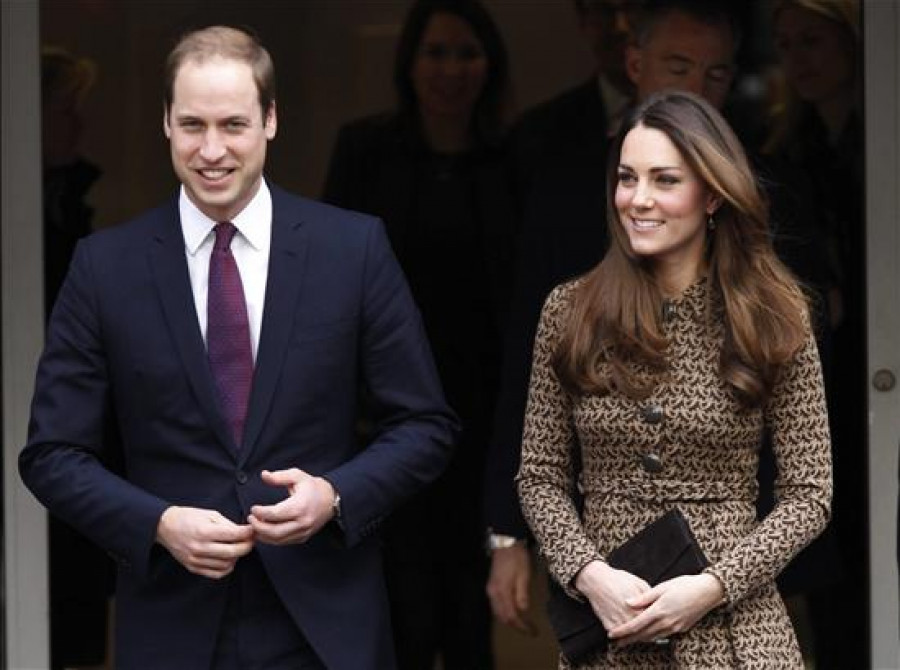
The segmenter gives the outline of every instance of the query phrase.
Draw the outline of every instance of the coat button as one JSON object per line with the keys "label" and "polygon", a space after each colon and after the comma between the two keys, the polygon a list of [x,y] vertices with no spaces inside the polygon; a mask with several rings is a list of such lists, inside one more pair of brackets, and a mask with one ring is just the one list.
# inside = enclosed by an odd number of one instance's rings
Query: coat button
{"label": "coat button", "polygon": [[669,300],[665,300],[662,305],[662,312],[663,318],[665,322],[669,322],[673,320],[677,313],[677,308],[674,302]]}
{"label": "coat button", "polygon": [[641,459],[642,465],[645,470],[650,473],[657,473],[663,471],[663,463],[661,458],[658,454],[651,452],[643,454]]}
{"label": "coat button", "polygon": [[657,404],[651,404],[643,408],[643,417],[646,422],[653,425],[661,423],[664,417],[664,412],[663,407]]}
{"label": "coat button", "polygon": [[247,483],[248,479],[247,474],[243,471],[237,471],[236,476],[236,481],[242,485]]}

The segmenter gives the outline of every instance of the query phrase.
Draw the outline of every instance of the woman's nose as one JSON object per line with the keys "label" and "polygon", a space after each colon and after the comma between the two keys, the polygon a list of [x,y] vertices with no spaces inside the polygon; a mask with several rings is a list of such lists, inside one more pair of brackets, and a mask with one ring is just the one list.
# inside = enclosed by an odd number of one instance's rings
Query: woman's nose
{"label": "woman's nose", "polygon": [[652,195],[649,188],[646,184],[639,184],[634,191],[633,204],[636,207],[640,209],[647,209],[651,207],[653,202],[652,199]]}

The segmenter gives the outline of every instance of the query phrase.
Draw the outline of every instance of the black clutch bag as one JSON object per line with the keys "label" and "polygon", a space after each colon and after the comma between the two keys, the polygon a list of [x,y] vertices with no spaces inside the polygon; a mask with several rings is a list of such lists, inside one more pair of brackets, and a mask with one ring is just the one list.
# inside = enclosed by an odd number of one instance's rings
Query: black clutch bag
{"label": "black clutch bag", "polygon": [[[681,575],[698,574],[709,564],[680,510],[672,509],[644,528],[606,557],[610,566],[627,571],[640,577],[653,586],[661,582]],[[549,620],[560,645],[563,654],[570,663],[577,664],[592,654],[605,651],[609,642],[606,630],[595,614],[589,602],[573,599],[554,581],[550,579],[550,595],[547,606]]]}

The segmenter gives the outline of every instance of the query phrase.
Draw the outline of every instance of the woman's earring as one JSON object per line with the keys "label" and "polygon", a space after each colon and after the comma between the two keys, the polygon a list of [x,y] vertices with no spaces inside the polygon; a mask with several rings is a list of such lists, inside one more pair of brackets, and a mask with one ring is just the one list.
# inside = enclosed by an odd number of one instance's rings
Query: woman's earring
{"label": "woman's earring", "polygon": [[715,221],[712,213],[711,212],[708,216],[707,225],[707,229],[709,232],[713,232],[716,228],[716,223]]}

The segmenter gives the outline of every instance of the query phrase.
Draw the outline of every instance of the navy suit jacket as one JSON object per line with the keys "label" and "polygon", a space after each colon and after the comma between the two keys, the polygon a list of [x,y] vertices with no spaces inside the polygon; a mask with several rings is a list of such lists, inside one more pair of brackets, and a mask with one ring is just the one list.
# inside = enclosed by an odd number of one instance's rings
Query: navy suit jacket
{"label": "navy suit jacket", "polygon": [[[306,543],[282,547],[257,544],[258,555],[283,603],[327,667],[334,670],[383,670],[395,665],[376,529],[398,503],[438,475],[449,458],[457,421],[445,403],[419,315],[379,220],[300,198],[273,187],[272,243],[261,334],[243,444],[236,447],[219,408],[192,297],[176,198],[129,223],[91,236],[80,244],[53,313],[37,376],[28,443],[19,460],[25,483],[50,510],[107,550],[118,562],[116,655],[118,668],[209,668],[228,583],[192,575],[154,540],[159,517],[169,505],[209,508],[243,524],[252,505],[277,503],[287,492],[262,484],[259,471],[296,467],[328,479],[343,498],[343,531],[331,523]],[[374,400],[376,429],[372,443],[358,445],[354,428],[361,382]],[[101,437],[110,412],[121,433],[120,471],[105,467],[111,447]]]}

